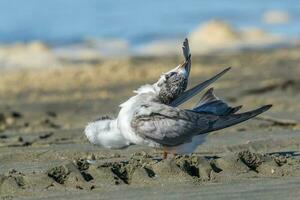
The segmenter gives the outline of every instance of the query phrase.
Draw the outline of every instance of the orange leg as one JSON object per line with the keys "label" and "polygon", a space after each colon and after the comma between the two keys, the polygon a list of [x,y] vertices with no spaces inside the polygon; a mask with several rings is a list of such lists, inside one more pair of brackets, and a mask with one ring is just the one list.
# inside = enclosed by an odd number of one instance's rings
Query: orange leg
{"label": "orange leg", "polygon": [[167,159],[168,153],[166,148],[164,146],[163,151],[163,159]]}
{"label": "orange leg", "polygon": [[163,159],[167,159],[168,154],[165,150],[163,153]]}
{"label": "orange leg", "polygon": [[173,154],[173,157],[177,156],[178,154],[177,155],[176,150],[172,149],[174,150],[170,149],[166,148],[168,147],[163,147],[163,159],[167,159],[168,155],[169,154]]}

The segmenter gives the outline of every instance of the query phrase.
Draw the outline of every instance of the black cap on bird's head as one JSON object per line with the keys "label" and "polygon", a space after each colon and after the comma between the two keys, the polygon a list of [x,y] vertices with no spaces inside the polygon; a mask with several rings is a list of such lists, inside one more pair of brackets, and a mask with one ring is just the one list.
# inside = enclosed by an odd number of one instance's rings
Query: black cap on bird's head
{"label": "black cap on bird's head", "polygon": [[155,85],[159,88],[159,98],[162,103],[168,104],[178,97],[178,96],[186,90],[191,67],[191,56],[189,48],[188,40],[186,38],[183,43],[183,47],[182,47],[185,60],[184,62],[175,68],[166,73],[163,74]]}

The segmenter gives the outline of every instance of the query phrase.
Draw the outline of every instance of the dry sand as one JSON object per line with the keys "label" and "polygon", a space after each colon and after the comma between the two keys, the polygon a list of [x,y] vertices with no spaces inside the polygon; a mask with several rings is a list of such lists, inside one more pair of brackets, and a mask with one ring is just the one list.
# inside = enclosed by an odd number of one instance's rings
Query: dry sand
{"label": "dry sand", "polygon": [[[34,70],[26,69],[19,71],[1,71],[0,85],[0,199],[159,199],[297,199],[300,195],[299,187],[300,181],[300,111],[300,48],[280,49],[265,52],[245,52],[232,55],[221,55],[193,57],[193,65],[191,86],[220,71],[226,66],[232,66],[232,70],[213,85],[217,94],[233,105],[244,105],[243,111],[249,110],[264,104],[275,104],[271,110],[257,118],[236,126],[210,134],[205,144],[199,147],[193,155],[172,157],[166,160],[161,160],[161,151],[144,147],[134,146],[120,150],[108,150],[89,144],[83,134],[83,129],[87,122],[105,114],[116,115],[120,103],[132,95],[132,91],[142,84],[154,82],[160,73],[175,66],[181,60],[176,57],[161,58],[151,57],[129,58],[117,60],[95,60],[81,61],[63,60],[64,68],[52,68]],[[96,160],[94,165],[90,165],[84,160],[94,156]],[[184,106],[191,106],[192,102]],[[192,100],[197,101],[199,97]]]}

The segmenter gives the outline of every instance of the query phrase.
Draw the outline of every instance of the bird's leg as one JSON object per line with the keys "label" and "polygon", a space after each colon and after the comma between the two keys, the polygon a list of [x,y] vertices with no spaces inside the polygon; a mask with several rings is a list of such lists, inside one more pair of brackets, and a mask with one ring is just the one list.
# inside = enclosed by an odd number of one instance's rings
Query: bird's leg
{"label": "bird's leg", "polygon": [[163,159],[167,159],[168,154],[165,150],[163,153]]}
{"label": "bird's leg", "polygon": [[163,159],[167,159],[168,155],[169,154],[173,154],[173,157],[176,157],[178,155],[176,151],[177,150],[171,149],[166,148],[168,147],[163,147]]}
{"label": "bird's leg", "polygon": [[167,159],[168,153],[166,148],[164,146],[163,148],[163,159]]}
{"label": "bird's leg", "polygon": [[167,159],[168,157],[168,152],[164,151],[163,158],[163,159]]}

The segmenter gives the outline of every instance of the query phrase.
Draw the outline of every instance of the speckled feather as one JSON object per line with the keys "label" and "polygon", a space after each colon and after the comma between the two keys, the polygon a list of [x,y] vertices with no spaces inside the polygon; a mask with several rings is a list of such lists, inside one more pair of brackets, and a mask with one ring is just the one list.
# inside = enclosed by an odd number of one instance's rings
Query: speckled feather
{"label": "speckled feather", "polygon": [[177,74],[179,75],[168,77],[167,78],[166,83],[162,85],[162,86],[159,93],[159,98],[161,102],[165,104],[169,104],[171,102],[175,99],[186,90],[188,82],[187,78],[184,76],[180,74]]}

